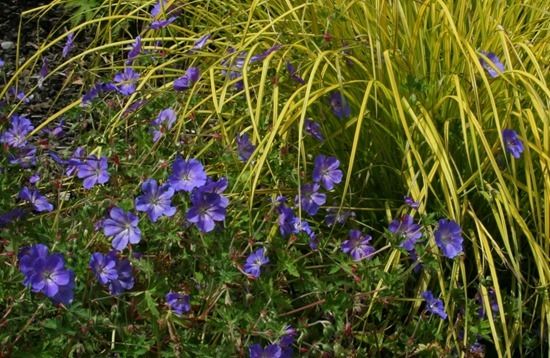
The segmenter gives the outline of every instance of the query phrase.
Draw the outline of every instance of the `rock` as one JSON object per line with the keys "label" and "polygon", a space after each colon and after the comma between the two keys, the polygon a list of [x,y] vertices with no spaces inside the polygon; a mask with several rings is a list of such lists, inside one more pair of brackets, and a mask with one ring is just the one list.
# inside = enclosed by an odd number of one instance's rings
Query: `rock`
{"label": "rock", "polygon": [[5,50],[9,50],[15,47],[15,46],[14,42],[10,41],[3,41],[0,45],[1,48]]}

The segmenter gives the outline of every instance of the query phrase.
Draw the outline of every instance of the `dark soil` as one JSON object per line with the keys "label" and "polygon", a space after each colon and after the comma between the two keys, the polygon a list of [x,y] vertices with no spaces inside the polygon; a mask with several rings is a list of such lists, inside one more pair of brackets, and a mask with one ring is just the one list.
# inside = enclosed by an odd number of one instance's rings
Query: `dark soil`
{"label": "dark soil", "polygon": [[[5,84],[2,77],[8,82],[13,76],[18,67],[29,59],[46,40],[54,30],[60,34],[65,31],[59,26],[67,20],[63,13],[63,8],[55,7],[43,16],[26,16],[22,19],[20,14],[24,11],[48,4],[52,1],[24,0],[0,0],[0,50],[0,59],[4,60],[5,65],[0,76],[0,90]],[[64,79],[59,76],[52,76],[44,83],[43,87],[30,94],[29,90],[37,85],[42,61],[46,61],[50,70],[60,59],[62,44],[51,48],[34,66],[24,70],[17,83],[12,83],[10,87],[16,86],[18,91],[22,91],[29,96],[31,102],[18,108],[17,113],[33,114],[34,121],[39,121],[56,109],[52,107],[53,101],[59,93]],[[16,100],[12,94],[8,93],[2,100],[12,104]],[[18,40],[19,42],[19,66],[16,63]]]}

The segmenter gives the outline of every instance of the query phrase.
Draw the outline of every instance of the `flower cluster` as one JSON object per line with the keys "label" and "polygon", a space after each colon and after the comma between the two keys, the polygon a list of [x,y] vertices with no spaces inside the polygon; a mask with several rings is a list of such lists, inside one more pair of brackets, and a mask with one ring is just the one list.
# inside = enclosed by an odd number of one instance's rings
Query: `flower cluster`
{"label": "flower cluster", "polygon": [[308,235],[310,239],[310,246],[313,250],[317,248],[317,239],[315,234],[309,225],[307,221],[301,219],[295,215],[293,210],[284,203],[284,198],[282,197],[279,205],[277,209],[279,213],[278,222],[279,226],[279,230],[282,236],[285,237],[292,234],[298,234],[302,232]]}
{"label": "flower cluster", "polygon": [[93,253],[90,259],[89,266],[92,271],[101,285],[107,286],[111,295],[116,296],[127,290],[131,289],[134,285],[134,280],[131,263],[125,259],[119,259],[115,251],[111,251],[105,255],[99,252]]}
{"label": "flower cluster", "polygon": [[190,192],[191,206],[186,214],[187,221],[196,225],[200,231],[206,233],[213,230],[216,222],[225,220],[226,209],[229,203],[228,198],[223,195],[228,183],[225,178],[215,181],[209,179],[202,164],[196,159],[185,160],[179,157],[175,161],[172,167],[172,173],[169,177],[168,182],[175,191],[183,191]]}
{"label": "flower cluster", "polygon": [[[313,182],[303,184],[300,188],[299,194],[295,196],[294,202],[299,209],[312,217],[317,214],[321,206],[326,203],[327,197],[325,193],[320,192],[321,187],[327,190],[333,190],[336,184],[341,182],[343,174],[339,168],[340,162],[335,158],[326,156],[321,154],[315,158],[312,176]],[[318,240],[308,222],[296,216],[293,210],[285,204],[287,198],[281,197],[277,199],[278,205],[277,209],[279,214],[278,218],[279,230],[283,237],[293,234],[306,233],[310,239],[310,247],[315,250],[318,245]],[[327,219],[330,226],[337,220],[343,223],[351,214],[341,213],[343,216],[337,215],[330,209]]]}
{"label": "flower cluster", "polygon": [[71,303],[73,299],[74,279],[74,273],[72,270],[65,268],[65,263],[62,255],[57,253],[49,254],[47,246],[43,244],[37,244],[22,249],[19,255],[19,269],[25,275],[24,284],[32,289],[33,292],[38,292],[42,293],[48,297],[55,303],[60,303],[67,305]]}

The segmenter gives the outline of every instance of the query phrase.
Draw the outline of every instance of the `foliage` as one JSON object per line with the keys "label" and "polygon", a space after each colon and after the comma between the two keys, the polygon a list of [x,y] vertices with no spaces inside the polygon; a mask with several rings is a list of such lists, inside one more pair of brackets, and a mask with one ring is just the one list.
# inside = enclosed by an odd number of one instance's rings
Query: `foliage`
{"label": "foliage", "polygon": [[[159,30],[150,29],[152,1],[103,1],[85,11],[81,2],[59,0],[22,14],[24,21],[35,21],[57,7],[79,6],[86,21],[64,24],[19,65],[0,92],[7,101],[2,115],[33,114],[36,106],[14,98],[8,90],[16,85],[29,97],[42,91],[30,73],[39,73],[42,57],[55,58],[42,84],[63,83],[58,95],[40,115],[27,139],[38,147],[38,165],[27,169],[10,163],[8,146],[1,161],[1,213],[24,205],[16,196],[32,174],[39,173],[38,189],[55,205],[52,212],[33,213],[1,229],[0,346],[4,355],[104,355],[221,356],[246,355],[250,345],[280,342],[288,324],[297,329],[293,350],[298,355],[370,356],[401,355],[452,356],[473,351],[478,341],[490,356],[541,355],[549,349],[550,295],[550,156],[549,22],[546,0],[496,2],[427,0],[423,1],[194,1],[167,0],[157,18],[175,20]],[[151,223],[146,213],[133,210],[145,179],[167,182],[176,157],[199,159],[212,179],[228,178],[226,219],[206,234],[185,219],[193,200],[182,191],[173,197],[176,214]],[[138,215],[142,240],[119,253],[133,264],[134,287],[114,297],[87,268],[92,252],[109,252],[111,243],[99,224],[115,206]],[[57,306],[24,286],[17,256],[23,247],[44,242],[52,252],[63,252],[66,266],[76,273],[73,304]],[[332,191],[321,190],[327,197],[318,214],[310,216],[294,199],[311,180],[318,154],[338,158],[344,176]],[[51,151],[66,160],[79,145],[88,153],[109,158],[109,182],[85,190],[79,178],[65,175],[66,167],[51,159]],[[414,247],[421,267],[401,245],[402,239],[387,229],[391,221],[405,214],[413,215],[423,234]],[[451,219],[462,228],[463,252],[456,258],[445,257],[436,238],[440,219]],[[130,66],[141,76],[128,96],[99,86],[91,104],[82,98],[98,83],[112,83],[114,76]],[[351,229],[370,235],[374,253],[357,262],[340,250]],[[281,194],[311,229],[285,236],[280,234]],[[153,143],[150,123],[168,106],[177,113],[177,120]],[[167,306],[165,295],[170,291],[190,294],[191,311],[178,316]],[[244,272],[248,256],[263,247],[269,259],[255,280]],[[519,158],[511,157],[501,131],[514,128],[525,147]],[[447,320],[431,314],[422,297],[427,290],[443,302]],[[329,209],[355,212],[345,224],[327,225],[323,220]],[[200,70],[200,78],[176,92],[172,84],[192,67]],[[308,117],[319,123],[325,141],[315,140],[303,127]],[[486,67],[491,60],[484,51],[495,53],[505,67],[493,77]],[[142,52],[128,65],[128,52],[138,34],[142,42]],[[60,55],[70,32],[75,35],[75,47],[65,59]],[[238,148],[246,148],[241,135],[247,133],[254,150],[239,156]],[[62,119],[64,136],[47,134]],[[417,210],[403,204],[404,195],[420,203]],[[195,42],[209,34],[204,48]],[[350,116],[338,110],[350,105]]]}

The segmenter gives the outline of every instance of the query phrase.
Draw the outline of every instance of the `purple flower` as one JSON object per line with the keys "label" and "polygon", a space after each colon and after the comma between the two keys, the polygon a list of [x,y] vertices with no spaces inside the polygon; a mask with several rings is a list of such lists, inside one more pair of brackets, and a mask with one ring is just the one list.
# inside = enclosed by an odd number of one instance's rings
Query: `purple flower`
{"label": "purple flower", "polygon": [[339,184],[341,182],[343,174],[341,170],[338,169],[340,163],[338,159],[334,157],[327,157],[321,154],[315,158],[313,174],[313,180],[316,184],[320,182],[323,187],[327,190],[332,190],[335,184]]}
{"label": "purple flower", "polygon": [[251,142],[249,137],[246,133],[242,135],[237,135],[236,142],[237,140],[237,149],[240,161],[247,162],[254,152],[256,148]]}
{"label": "purple flower", "polygon": [[285,237],[293,233],[295,233],[295,229],[294,224],[296,219],[297,219],[292,209],[283,204],[278,207],[279,214],[278,221],[279,225],[279,229],[282,236]]}
{"label": "purple flower", "polygon": [[66,161],[63,162],[63,164],[67,164],[65,175],[67,176],[71,176],[75,174],[79,168],[81,164],[85,163],[85,151],[83,147],[77,147],[70,158]]}
{"label": "purple flower", "polygon": [[74,35],[72,32],[68,34],[67,39],[62,51],[62,57],[65,58],[66,58],[72,49],[74,44]]}
{"label": "purple flower", "polygon": [[265,248],[260,248],[254,252],[249,255],[246,260],[244,267],[244,272],[248,275],[253,278],[258,278],[262,272],[260,270],[262,265],[269,263],[269,259],[265,255]]}
{"label": "purple flower", "polygon": [[135,92],[136,88],[136,83],[140,78],[139,74],[129,67],[126,67],[123,72],[117,73],[114,77],[114,84],[117,91],[123,95],[128,96]]}
{"label": "purple flower", "polygon": [[265,349],[259,344],[254,344],[249,347],[249,358],[281,358],[282,353],[280,345],[274,344],[268,345]]}
{"label": "purple flower", "polygon": [[186,214],[187,221],[196,225],[202,233],[206,233],[211,231],[214,229],[216,221],[221,221],[225,220],[226,208],[224,207],[220,194],[205,192],[197,188],[191,195],[191,201],[192,205]]}
{"label": "purple flower", "polygon": [[222,177],[217,181],[212,180],[211,178],[207,178],[206,184],[200,188],[201,192],[218,194],[220,197],[220,203],[219,205],[225,208],[229,205],[229,199],[222,193],[227,189],[228,185],[228,181],[226,177]]}
{"label": "purple flower", "polygon": [[162,215],[169,217],[173,216],[176,212],[176,208],[172,206],[171,201],[175,193],[173,188],[166,184],[159,188],[156,180],[152,179],[147,179],[142,185],[142,189],[143,195],[139,196],[135,199],[135,207],[137,211],[147,212],[148,215],[152,222],[156,222]]}
{"label": "purple flower", "polygon": [[341,120],[350,117],[351,113],[350,107],[347,101],[343,95],[339,92],[332,92],[330,99],[330,104],[332,108],[333,113]]}
{"label": "purple flower", "polygon": [[85,107],[85,106],[89,105],[92,101],[92,100],[98,96],[100,92],[101,84],[95,84],[90,90],[85,93],[84,94],[81,99],[81,106]]}
{"label": "purple flower", "polygon": [[36,165],[36,147],[30,144],[20,148],[16,148],[16,153],[9,153],[8,157],[10,164],[19,165],[23,168],[28,168],[28,167]]}
{"label": "purple flower", "polygon": [[[489,302],[491,307],[492,312],[497,313],[499,312],[499,308],[498,303],[496,298],[496,294],[493,288],[489,288],[488,291]],[[484,307],[484,303],[482,299],[481,295],[478,291],[475,298],[478,303],[480,306],[478,310],[478,317],[482,319],[486,317],[486,312]]]}
{"label": "purple flower", "polygon": [[[241,72],[244,65],[245,58],[246,56],[246,52],[242,52],[236,59],[232,58],[225,59],[221,61],[221,65],[225,68],[221,70],[222,75],[229,77],[229,80],[235,80],[241,78],[242,76]],[[241,79],[235,83],[235,89],[239,91],[244,88],[244,83]],[[236,51],[231,47],[228,52],[233,53]]]}
{"label": "purple flower", "polygon": [[152,8],[150,13],[153,18],[157,18],[161,15],[177,15],[176,13],[178,12],[174,4],[170,6],[166,7],[166,0],[159,0]]}
{"label": "purple flower", "polygon": [[98,159],[95,155],[90,155],[85,161],[78,165],[77,177],[83,179],[83,185],[85,189],[91,189],[94,185],[99,184],[103,184],[109,181],[109,177],[107,159],[106,157],[102,157]]}
{"label": "purple flower", "polygon": [[150,27],[151,29],[156,30],[163,28],[174,22],[177,18],[176,16],[172,16],[167,19],[163,20],[155,20],[151,22]]}
{"label": "purple flower", "polygon": [[34,209],[38,212],[44,212],[44,211],[48,212],[53,210],[53,205],[47,201],[47,198],[39,193],[37,189],[30,189],[27,187],[23,187],[19,194],[19,198],[29,202],[33,205]]}
{"label": "purple flower", "polygon": [[413,263],[413,272],[417,273],[421,271],[423,267],[422,263],[421,262],[415,249],[413,248],[412,250],[408,251],[409,257],[409,258]]}
{"label": "purple flower", "polygon": [[207,176],[202,164],[197,159],[184,160],[180,157],[177,157],[172,167],[172,174],[168,177],[168,182],[176,192],[181,191],[191,192],[195,188],[203,186],[207,180]]}
{"label": "purple flower", "polygon": [[438,224],[438,228],[435,232],[435,239],[436,243],[441,250],[444,256],[452,259],[458,255],[463,251],[462,245],[463,241],[461,234],[462,231],[460,226],[453,220],[441,219]]}
{"label": "purple flower", "polygon": [[354,261],[358,261],[362,260],[366,258],[370,258],[375,251],[374,247],[370,246],[368,243],[371,241],[372,237],[368,235],[364,235],[358,230],[349,230],[349,239],[342,243],[341,248],[343,252],[350,255]]}
{"label": "purple flower", "polygon": [[444,308],[443,302],[439,299],[435,299],[433,296],[432,292],[428,291],[423,291],[422,296],[426,302],[426,310],[433,314],[439,315],[444,321],[447,317],[447,315]]}
{"label": "purple flower", "polygon": [[488,59],[490,63],[486,62],[484,57],[480,57],[480,63],[482,66],[488,73],[490,77],[494,78],[498,77],[500,73],[504,72],[505,68],[503,64],[499,59],[495,53],[482,51],[480,52]]}
{"label": "purple flower", "polygon": [[42,88],[44,80],[48,73],[48,64],[46,58],[42,58],[42,65],[39,73],[38,86],[40,88]]}
{"label": "purple flower", "polygon": [[[174,10],[175,10],[174,6],[166,7],[166,0],[159,0],[153,7],[151,11],[151,16],[155,19],[150,23],[150,28],[154,30],[160,29],[165,27],[173,22],[177,19],[177,15]],[[171,16],[167,19],[158,19],[162,15]]]}
{"label": "purple flower", "polygon": [[126,63],[127,65],[131,64],[136,57],[141,53],[142,47],[141,36],[137,36],[135,39],[130,51],[129,50],[128,57]]}
{"label": "purple flower", "polygon": [[316,122],[309,118],[305,119],[304,126],[305,131],[315,139],[321,142],[324,141],[324,137],[321,131],[321,126]]}
{"label": "purple flower", "polygon": [[42,80],[46,77],[49,71],[48,70],[48,63],[46,58],[42,58],[42,65],[40,71],[40,76]]}
{"label": "purple flower", "polygon": [[11,147],[18,148],[23,148],[27,143],[26,137],[34,128],[28,118],[24,116],[13,115],[10,119],[10,127],[7,131],[3,132],[0,136],[0,143],[4,143]]}
{"label": "purple flower", "polygon": [[292,346],[294,343],[297,333],[296,329],[289,325],[287,325],[284,330],[284,333],[281,337],[279,341],[279,345],[282,351],[281,354],[281,358],[293,358],[293,351]]}
{"label": "purple flower", "polygon": [[263,60],[268,57],[271,53],[281,48],[281,47],[282,46],[277,44],[269,48],[269,49],[258,55],[253,55],[250,59],[250,63],[258,62]]}
{"label": "purple flower", "polygon": [[175,111],[170,108],[162,110],[156,118],[156,119],[152,121],[151,125],[153,126],[153,142],[157,142],[163,134],[170,130],[177,119],[177,115]]}
{"label": "purple flower", "polygon": [[63,135],[63,129],[64,121],[62,120],[56,124],[53,128],[49,127],[44,128],[41,132],[46,134],[50,137],[54,139]]}
{"label": "purple flower", "polygon": [[106,236],[113,236],[112,247],[120,252],[127,247],[128,243],[135,244],[139,243],[141,239],[141,232],[137,225],[139,221],[138,217],[129,212],[126,212],[120,208],[116,207],[111,209],[109,217],[103,221],[103,231]]}
{"label": "purple flower", "polygon": [[353,217],[355,217],[355,213],[352,211],[343,210],[335,208],[329,208],[327,214],[325,218],[325,222],[328,226],[332,226],[336,224],[344,225],[348,218]]}
{"label": "purple flower", "polygon": [[60,304],[67,305],[71,304],[74,298],[74,293],[75,275],[72,270],[67,270],[69,277],[69,283],[65,285],[58,286],[58,290],[57,294],[50,298],[54,304]]}
{"label": "purple flower", "polygon": [[405,196],[404,199],[405,204],[409,206],[410,208],[415,209],[415,210],[419,208],[419,203],[415,201],[410,197],[409,196]]}
{"label": "purple flower", "polygon": [[524,146],[516,131],[509,129],[505,129],[502,131],[502,135],[506,148],[506,152],[511,153],[514,158],[518,159],[524,150]]}
{"label": "purple flower", "polygon": [[9,93],[14,96],[20,101],[21,101],[26,104],[30,103],[31,98],[28,98],[24,92],[22,91],[18,91],[15,87],[11,87],[8,92]]}
{"label": "purple flower", "polygon": [[[67,295],[63,288],[72,290],[74,283],[74,273],[70,270],[66,269],[64,260],[62,254],[47,254],[47,247],[44,253],[44,244],[39,250],[39,255],[30,257],[25,260],[27,264],[32,264],[32,270],[25,273],[28,275],[26,282],[31,286],[33,292],[40,292],[57,302],[68,303],[72,300],[72,295]],[[38,252],[30,252],[30,255],[36,254]],[[66,296],[70,296],[67,300]]]}
{"label": "purple flower", "polygon": [[179,78],[174,81],[173,86],[176,91],[181,91],[189,89],[195,82],[197,82],[200,76],[200,70],[196,67],[189,67],[186,71],[185,75]]}
{"label": "purple flower", "polygon": [[302,210],[306,211],[309,215],[314,216],[318,211],[321,205],[325,204],[326,200],[326,194],[318,192],[320,187],[318,183],[310,183],[304,184],[301,188],[300,195],[295,197],[295,203],[301,205]]}
{"label": "purple flower", "polygon": [[312,250],[317,250],[319,241],[318,240],[315,233],[314,233],[309,224],[307,221],[299,219],[298,217],[295,217],[292,224],[293,224],[293,231],[296,235],[302,232],[306,233],[309,237],[309,245]]}
{"label": "purple flower", "polygon": [[116,269],[117,262],[115,253],[111,252],[105,256],[101,253],[97,252],[93,253],[90,259],[89,266],[92,271],[95,275],[98,281],[103,285],[107,285],[110,281],[118,278],[118,273]]}
{"label": "purple flower", "polygon": [[167,10],[166,7],[166,0],[159,0],[152,8],[150,13],[153,18],[156,18]]}
{"label": "purple flower", "polygon": [[108,285],[109,291],[111,295],[116,296],[120,294],[124,291],[133,288],[134,284],[134,280],[132,266],[128,260],[118,260],[116,268],[118,275],[117,279],[111,280]]}
{"label": "purple flower", "polygon": [[480,343],[477,341],[470,346],[469,351],[472,355],[472,357],[485,357],[485,346]]}
{"label": "purple flower", "polygon": [[92,101],[94,99],[104,92],[108,92],[112,91],[117,90],[116,86],[114,84],[110,83],[100,83],[102,82],[95,84],[91,89],[82,96],[81,102],[81,106],[85,107],[85,106],[89,105]]}
{"label": "purple flower", "polygon": [[192,50],[195,50],[203,48],[206,44],[208,40],[211,36],[211,34],[205,34],[197,40],[194,44],[192,48]]}
{"label": "purple flower", "polygon": [[11,210],[2,214],[0,214],[0,228],[6,226],[10,223],[24,216],[27,213],[21,208],[15,208]]}
{"label": "purple flower", "polygon": [[409,251],[413,250],[416,243],[418,239],[422,238],[421,227],[415,223],[413,217],[407,214],[401,217],[400,219],[396,219],[391,222],[389,226],[388,230],[399,238],[403,240],[400,246]]}
{"label": "purple flower", "polygon": [[312,249],[316,249],[317,241],[315,234],[310,227],[309,223],[295,216],[293,210],[285,205],[284,203],[286,199],[284,197],[280,197],[276,200],[280,203],[277,209],[279,213],[278,222],[281,235],[285,237],[291,234],[298,234],[302,232],[306,233],[310,238],[310,246]]}
{"label": "purple flower", "polygon": [[131,114],[137,111],[143,107],[148,102],[145,100],[138,100],[134,102],[123,112],[123,116],[126,116]]}
{"label": "purple flower", "polygon": [[188,313],[191,309],[190,300],[190,296],[170,291],[170,292],[166,294],[166,301],[169,308],[171,310],[178,316],[180,316],[184,313]]}
{"label": "purple flower", "polygon": [[289,62],[286,63],[286,68],[289,73],[290,77],[295,81],[303,85],[305,82],[303,78],[299,75],[298,75],[295,67]]}
{"label": "purple flower", "polygon": [[48,256],[48,249],[46,245],[42,244],[36,244],[31,246],[23,248],[18,256],[19,260],[19,269],[25,276],[24,285],[29,286],[31,285],[31,279],[37,272],[35,268],[35,263],[39,260],[45,260]]}
{"label": "purple flower", "polygon": [[121,260],[118,258],[115,251],[112,251],[104,255],[97,252],[91,255],[89,266],[96,276],[98,280],[103,286],[107,286],[111,295],[116,296],[127,290],[131,289],[134,284],[134,280],[132,267],[129,261],[125,259]]}
{"label": "purple flower", "polygon": [[0,69],[2,69],[4,67],[5,63],[0,57]]}

